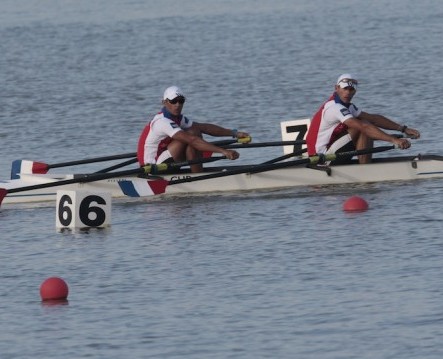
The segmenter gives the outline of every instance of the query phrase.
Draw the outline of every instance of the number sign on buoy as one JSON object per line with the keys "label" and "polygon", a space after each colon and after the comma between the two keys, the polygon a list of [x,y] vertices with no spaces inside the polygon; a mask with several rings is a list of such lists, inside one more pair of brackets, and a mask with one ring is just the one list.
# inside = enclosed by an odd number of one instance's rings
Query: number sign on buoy
{"label": "number sign on buoy", "polygon": [[[306,140],[306,136],[310,123],[309,117],[304,119],[293,120],[281,122],[281,127],[282,141],[301,141]],[[299,151],[306,147],[306,145],[299,144],[294,146],[291,145],[283,147],[284,154],[287,154]]]}
{"label": "number sign on buoy", "polygon": [[103,228],[110,225],[111,209],[111,195],[109,192],[97,193],[82,191],[69,191],[57,190],[56,211],[56,228],[60,230],[65,228],[74,229],[99,228]]}

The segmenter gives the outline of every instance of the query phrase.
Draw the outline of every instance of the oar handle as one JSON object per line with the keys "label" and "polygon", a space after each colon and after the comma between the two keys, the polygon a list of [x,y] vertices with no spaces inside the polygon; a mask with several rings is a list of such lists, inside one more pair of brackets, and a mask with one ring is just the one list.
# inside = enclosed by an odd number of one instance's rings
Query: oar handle
{"label": "oar handle", "polygon": [[247,136],[242,138],[237,138],[237,142],[240,143],[244,144],[249,143],[253,140],[252,139],[251,136]]}

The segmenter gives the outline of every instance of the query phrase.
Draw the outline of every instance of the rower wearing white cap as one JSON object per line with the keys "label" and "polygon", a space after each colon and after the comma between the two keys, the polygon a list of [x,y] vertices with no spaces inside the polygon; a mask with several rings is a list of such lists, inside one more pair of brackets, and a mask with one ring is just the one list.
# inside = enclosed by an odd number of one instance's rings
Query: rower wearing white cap
{"label": "rower wearing white cap", "polygon": [[[410,141],[404,138],[398,138],[387,133],[381,129],[399,131],[413,138],[419,138],[421,134],[417,130],[410,128],[406,125],[395,122],[382,115],[367,113],[357,108],[351,101],[357,90],[358,82],[355,76],[348,73],[340,75],[335,85],[335,90],[331,97],[323,104],[313,117],[308,132],[306,139],[309,155],[344,152],[363,149],[372,148],[374,140],[380,140],[392,143],[402,149],[406,149],[410,147]],[[359,156],[359,163],[369,163],[372,158],[370,154]],[[339,162],[336,161],[331,164],[338,163],[349,162],[351,158],[342,158]]]}
{"label": "rower wearing white cap", "polygon": [[[233,161],[239,157],[239,153],[233,150],[225,149],[209,143],[202,139],[202,134],[205,134],[218,137],[225,136],[231,136],[235,138],[244,138],[249,136],[248,133],[234,129],[228,129],[212,124],[195,122],[181,114],[186,99],[181,89],[175,85],[167,88],[164,92],[162,103],[164,108],[146,125],[140,137],[138,145],[137,157],[140,165],[185,161],[191,161],[200,159],[203,151],[220,153]],[[198,172],[202,171],[202,164],[194,164],[190,166],[192,172]]]}

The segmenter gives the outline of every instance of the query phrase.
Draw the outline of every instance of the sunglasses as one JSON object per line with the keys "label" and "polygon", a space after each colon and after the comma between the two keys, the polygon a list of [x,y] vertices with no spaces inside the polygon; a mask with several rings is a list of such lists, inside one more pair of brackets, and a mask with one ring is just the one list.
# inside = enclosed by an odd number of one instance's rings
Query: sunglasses
{"label": "sunglasses", "polygon": [[340,81],[338,85],[342,88],[346,88],[350,87],[356,89],[356,88],[358,85],[358,81],[350,79],[344,79]]}
{"label": "sunglasses", "polygon": [[168,102],[171,104],[175,104],[179,103],[180,104],[184,104],[185,102],[185,98],[183,97],[177,97],[171,100],[168,99]]}
{"label": "sunglasses", "polygon": [[351,79],[345,78],[341,80],[340,83],[342,82],[347,83],[359,84],[358,83],[358,81],[354,79]]}

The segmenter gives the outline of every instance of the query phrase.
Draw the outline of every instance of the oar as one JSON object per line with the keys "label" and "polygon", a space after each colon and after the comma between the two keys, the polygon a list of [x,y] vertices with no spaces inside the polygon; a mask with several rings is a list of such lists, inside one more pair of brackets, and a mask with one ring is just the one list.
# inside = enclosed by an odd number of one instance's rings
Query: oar
{"label": "oar", "polygon": [[[302,145],[306,144],[306,140],[296,140],[292,141],[280,141],[249,143],[235,143],[224,146],[224,148],[229,149],[253,148],[264,147],[272,147],[296,145]],[[399,135],[394,135],[395,137],[400,138],[412,138],[401,134]]]}
{"label": "oar", "polygon": [[[381,152],[397,148],[397,146],[394,145],[390,146],[384,146],[367,149],[317,156],[291,161],[277,163],[253,165],[240,168],[211,174],[173,180],[168,181],[161,179],[143,181],[147,185],[140,194],[140,189],[134,193],[129,191],[125,191],[125,187],[132,187],[132,191],[134,191],[133,186],[124,186],[132,181],[122,181],[121,188],[126,195],[139,197],[143,196],[160,194],[165,192],[167,186],[182,183],[198,181],[246,173],[258,173],[294,166],[309,164],[315,164],[335,160],[341,157],[350,157],[367,154]],[[83,183],[131,175],[156,173],[167,170],[171,166],[182,166],[185,162],[181,163],[171,164],[148,165],[137,169],[103,174],[94,174],[84,175],[73,179],[57,181],[36,185],[17,188],[8,190],[0,187],[0,204],[7,194],[59,186],[75,183]],[[207,159],[201,159],[206,161]]]}
{"label": "oar", "polygon": [[168,185],[198,181],[229,176],[238,174],[251,173],[257,173],[306,164],[315,164],[327,161],[333,161],[339,158],[346,157],[351,157],[361,155],[386,151],[396,148],[395,144],[390,146],[382,146],[369,149],[365,149],[326,155],[316,156],[312,156],[307,158],[284,162],[253,165],[221,172],[193,177],[170,180]]}
{"label": "oar", "polygon": [[[10,189],[0,188],[0,205],[6,195],[16,193],[47,188],[56,187],[72,184],[93,182],[108,179],[136,175],[158,174],[160,172],[164,172],[170,169],[176,169],[184,166],[217,161],[222,159],[226,159],[226,156],[216,156],[218,157],[205,158],[189,161],[170,163],[165,163],[153,165],[148,165],[138,168],[129,170],[106,173],[97,173],[78,175],[74,178],[65,180],[56,180],[51,182],[34,185],[26,186]],[[151,194],[160,194],[164,192],[168,182],[162,179],[156,180],[146,181],[151,190]]]}
{"label": "oar", "polygon": [[[214,144],[221,147],[235,143],[247,143],[251,141],[251,137],[249,135],[248,137],[237,139],[222,140],[216,141],[211,142],[211,144]],[[137,158],[134,158],[127,161],[106,168],[96,172],[94,173],[105,173],[110,172],[117,169],[138,162]],[[211,162],[214,160],[203,161],[195,162],[198,163]],[[221,159],[221,157],[217,157],[216,156],[215,161]],[[206,156],[208,158],[213,154],[211,153],[210,155]],[[181,165],[184,166],[186,165]]]}
{"label": "oar", "polygon": [[156,168],[163,165],[148,165],[146,166],[135,169],[128,170],[110,173],[96,173],[80,175],[76,175],[75,178],[64,180],[55,180],[51,182],[44,183],[35,185],[26,186],[5,190],[7,194],[22,192],[33,190],[55,187],[72,184],[78,183],[82,183],[91,182],[113,178],[126,176],[133,175],[148,174]]}
{"label": "oar", "polygon": [[[56,168],[65,167],[84,164],[88,164],[115,160],[129,158],[133,159],[137,157],[137,153],[133,152],[129,153],[125,153],[116,155],[97,157],[65,162],[50,164],[40,162],[24,160],[17,160],[12,163],[11,179],[19,178],[17,174],[24,172],[22,168],[24,166],[30,169],[24,173],[43,174],[47,173],[49,169]],[[236,143],[241,144],[251,142],[251,136],[246,137],[210,142],[220,147],[224,147]],[[115,166],[115,168],[110,167],[98,172],[105,172],[122,167],[130,163],[130,161]],[[137,160],[131,160],[133,164]]]}
{"label": "oar", "polygon": [[[347,152],[317,156],[314,156],[302,159],[284,162],[253,165],[247,166],[243,166],[240,168],[204,175],[193,177],[189,177],[165,181],[161,184],[165,187],[163,189],[165,192],[167,186],[183,183],[193,182],[230,176],[239,174],[252,173],[258,173],[289,167],[302,165],[322,163],[326,161],[332,161],[344,156],[349,157],[386,151],[398,147],[394,146],[385,146]],[[149,186],[151,181],[133,181],[129,180],[119,182],[120,187],[126,196],[139,197],[150,196],[152,195],[152,191]]]}
{"label": "oar", "polygon": [[[292,145],[302,145],[306,144],[306,140],[294,140],[292,141],[274,141],[268,142],[246,143],[238,143],[228,144],[223,148],[230,149],[248,148],[267,147],[287,146]],[[398,138],[412,138],[409,136],[407,136],[403,134],[394,134],[393,136],[397,137]]]}
{"label": "oar", "polygon": [[33,162],[33,173],[40,173],[45,174],[49,169],[56,168],[65,167],[77,165],[94,163],[98,162],[102,162],[120,159],[131,158],[136,157],[137,153],[131,152],[133,153],[127,153],[116,155],[99,157],[91,158],[80,160],[64,162],[52,164],[48,164],[40,162]]}
{"label": "oar", "polygon": [[127,153],[118,155],[98,157],[74,161],[64,162],[52,164],[48,164],[41,162],[26,160],[17,160],[13,161],[11,169],[11,179],[16,179],[20,177],[19,174],[23,173],[30,174],[46,174],[48,170],[52,168],[65,167],[75,165],[86,164],[98,162],[108,161],[127,158],[134,158],[136,155],[136,153]]}

